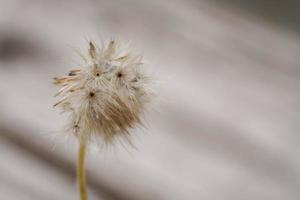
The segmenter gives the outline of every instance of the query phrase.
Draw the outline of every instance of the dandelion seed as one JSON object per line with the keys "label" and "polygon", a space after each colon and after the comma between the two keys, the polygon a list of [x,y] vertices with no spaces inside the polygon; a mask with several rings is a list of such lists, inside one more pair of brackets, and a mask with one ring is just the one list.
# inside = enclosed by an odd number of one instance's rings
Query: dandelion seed
{"label": "dandelion seed", "polygon": [[77,172],[78,184],[82,200],[86,199],[84,164],[85,148],[86,144],[92,140],[100,140],[107,144],[113,142],[116,137],[123,137],[128,141],[131,129],[142,123],[141,117],[147,105],[151,100],[153,93],[148,89],[152,79],[144,73],[143,68],[142,56],[133,54],[132,52],[123,52],[121,47],[115,40],[110,40],[107,45],[100,47],[96,46],[93,42],[89,42],[88,56],[83,58],[86,64],[70,70],[68,75],[55,77],[53,83],[60,88],[56,96],[59,100],[53,106],[58,107],[65,113],[69,113],[71,115],[68,130],[76,136],[79,140],[80,145],[78,155]]}
{"label": "dandelion seed", "polygon": [[89,140],[100,137],[100,141],[111,142],[116,137],[129,134],[131,128],[133,128],[141,122],[141,115],[144,111],[151,98],[152,94],[147,88],[152,79],[144,74],[142,66],[142,57],[129,52],[122,53],[122,49],[117,49],[121,46],[111,39],[107,45],[101,48],[97,47],[93,42],[89,42],[88,57],[84,59],[89,63],[84,65],[70,70],[67,76],[59,76],[54,78],[54,84],[61,88],[57,94],[58,102],[53,106],[59,107],[65,112],[69,112],[72,121],[68,124],[77,124],[80,128],[79,133],[77,127],[70,126],[69,129],[75,136],[82,136]]}

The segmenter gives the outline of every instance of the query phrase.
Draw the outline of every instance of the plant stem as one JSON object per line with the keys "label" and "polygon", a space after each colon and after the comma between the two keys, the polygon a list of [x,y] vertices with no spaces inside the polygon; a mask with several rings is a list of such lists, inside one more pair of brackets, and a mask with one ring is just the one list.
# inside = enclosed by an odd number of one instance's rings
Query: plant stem
{"label": "plant stem", "polygon": [[80,194],[80,199],[83,200],[87,200],[86,185],[85,168],[85,163],[86,145],[86,140],[82,137],[80,137],[79,144],[78,154],[77,163],[77,181],[78,187]]}

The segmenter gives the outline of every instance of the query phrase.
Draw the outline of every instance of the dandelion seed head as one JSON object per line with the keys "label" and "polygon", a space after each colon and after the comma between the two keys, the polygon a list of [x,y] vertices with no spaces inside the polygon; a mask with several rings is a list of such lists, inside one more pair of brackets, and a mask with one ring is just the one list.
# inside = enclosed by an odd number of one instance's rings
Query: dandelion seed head
{"label": "dandelion seed head", "polygon": [[153,96],[153,92],[149,87],[152,81],[150,76],[145,73],[143,65],[143,57],[128,51],[124,51],[119,43],[111,39],[106,45],[99,47],[93,42],[89,42],[88,55],[85,59],[86,63],[70,70],[66,76],[59,76],[54,78],[54,84],[58,86],[59,90],[56,96],[59,100],[53,106],[58,107],[63,111],[70,114],[70,118],[68,130],[76,136],[83,136],[90,140],[100,137],[106,143],[113,141],[115,137],[122,136],[128,137],[130,134],[130,130],[142,124],[142,116],[146,108]]}

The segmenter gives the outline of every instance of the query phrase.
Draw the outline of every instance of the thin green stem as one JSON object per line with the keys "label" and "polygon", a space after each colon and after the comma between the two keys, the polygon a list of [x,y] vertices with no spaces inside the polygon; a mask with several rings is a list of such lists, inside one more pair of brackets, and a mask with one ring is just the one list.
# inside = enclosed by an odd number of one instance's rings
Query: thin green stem
{"label": "thin green stem", "polygon": [[85,169],[85,163],[86,145],[86,141],[84,138],[80,137],[79,144],[78,154],[77,163],[77,181],[78,187],[80,194],[80,199],[83,200],[87,200],[86,184]]}

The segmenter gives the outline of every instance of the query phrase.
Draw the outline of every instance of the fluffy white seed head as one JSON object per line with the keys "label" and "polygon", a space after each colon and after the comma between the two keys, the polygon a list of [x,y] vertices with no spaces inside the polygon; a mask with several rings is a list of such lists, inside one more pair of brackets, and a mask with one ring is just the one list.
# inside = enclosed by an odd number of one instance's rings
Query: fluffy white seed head
{"label": "fluffy white seed head", "polygon": [[93,42],[89,42],[88,56],[83,59],[87,62],[76,68],[70,70],[68,75],[55,77],[53,83],[61,88],[56,95],[59,99],[54,106],[60,107],[64,112],[68,112],[71,116],[68,128],[74,135],[86,138],[88,140],[95,139],[99,136],[104,142],[111,142],[117,136],[124,136],[128,139],[131,129],[142,123],[141,117],[152,97],[152,93],[149,87],[152,81],[150,77],[146,75],[143,69],[142,55],[136,55],[130,52],[125,52],[115,40],[110,40],[107,44],[100,47],[96,46]]}

